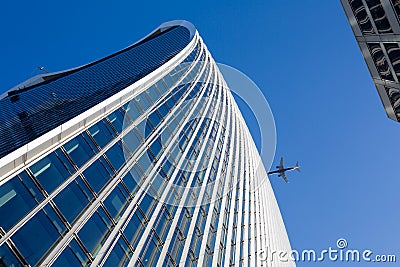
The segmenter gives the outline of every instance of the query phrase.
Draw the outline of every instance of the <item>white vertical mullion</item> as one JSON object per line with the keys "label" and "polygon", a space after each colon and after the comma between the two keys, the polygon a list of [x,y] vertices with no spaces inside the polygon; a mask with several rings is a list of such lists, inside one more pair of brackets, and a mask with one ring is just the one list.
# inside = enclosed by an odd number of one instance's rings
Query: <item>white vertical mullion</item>
{"label": "white vertical mullion", "polygon": [[[245,165],[244,160],[244,155],[243,155],[245,147],[244,146],[244,139],[243,126],[239,120],[239,133],[241,137],[240,140],[240,168],[239,166],[240,173],[239,178],[240,182],[239,189],[238,212],[237,225],[237,229],[236,248],[235,246],[236,253],[235,262],[235,266],[240,266],[240,260],[241,244],[241,240],[242,218],[243,206],[242,204],[243,200],[244,172],[244,167]],[[238,112],[237,108],[236,110],[236,114]]]}
{"label": "white vertical mullion", "polygon": [[[143,245],[147,238],[152,226],[153,225],[158,214],[162,206],[159,203],[155,209],[149,222],[143,233],[139,242],[137,248],[133,254],[129,266],[133,265],[136,260],[141,249],[140,249]],[[195,109],[201,101],[203,95],[206,90],[202,90],[202,95],[198,98],[190,111],[188,115],[182,123],[180,128],[178,132],[183,130],[184,127],[188,122]],[[160,202],[163,202],[167,196],[170,187],[173,179],[176,175],[176,172],[173,178],[171,176],[171,180],[166,187],[163,194],[160,199]],[[172,146],[175,142],[179,135],[175,135],[170,143],[165,150],[164,155],[166,155],[170,150]],[[157,171],[159,166],[163,159],[160,159],[155,166],[152,171],[153,175]],[[185,154],[182,156],[180,161],[183,161]],[[208,102],[207,107],[209,107],[210,102]],[[178,164],[181,165],[181,162]]]}
{"label": "white vertical mullion", "polygon": [[[225,212],[225,208],[228,195],[225,193],[229,186],[228,178],[230,180],[233,178],[230,176],[231,170],[231,166],[233,169],[232,159],[233,161],[233,154],[234,144],[235,132],[234,128],[235,124],[234,117],[231,112],[232,108],[230,95],[227,96],[229,112],[228,110],[229,117],[228,118],[228,122],[225,133],[226,133],[226,140],[229,135],[231,142],[229,145],[229,155],[228,153],[229,158],[228,165],[226,170],[225,179],[224,185],[225,187],[223,191],[221,207],[220,209],[218,225],[217,230],[217,234],[215,243],[216,248],[214,250],[214,255],[212,265],[217,266],[219,253],[223,253],[220,250],[220,243],[222,236],[223,221]],[[226,88],[221,90],[227,90]],[[225,234],[227,234],[228,229]],[[222,156],[225,157],[225,155]]]}
{"label": "white vertical mullion", "polygon": [[[204,259],[204,255],[206,250],[206,246],[209,232],[209,228],[208,227],[212,219],[215,202],[211,202],[209,208],[209,214],[208,214],[203,235],[203,236],[198,263],[198,266],[202,266]],[[219,86],[223,94],[222,105],[223,109],[222,114],[224,114],[227,118],[228,125],[230,124],[230,120],[231,110],[229,107],[226,115],[226,108],[225,101],[227,97],[228,92],[222,88],[221,84],[217,86]],[[218,191],[218,185],[217,181],[219,181],[222,168],[220,167],[223,162],[224,158],[223,156],[220,157],[219,167],[217,171],[215,182],[216,181],[215,187],[213,191],[212,198],[214,201],[216,198],[216,194]],[[220,136],[222,131],[222,123],[218,130],[217,136],[215,144],[215,148],[214,153],[218,145]],[[221,154],[224,155],[226,149],[227,143],[224,139],[224,142]],[[212,159],[217,160],[213,158],[215,158],[215,154],[213,153]],[[229,126],[225,130],[225,134],[227,133]],[[220,78],[218,81],[220,82]],[[207,178],[207,176],[204,177]],[[218,76],[218,71],[217,74]]]}
{"label": "white vertical mullion", "polygon": [[[170,229],[166,238],[165,244],[163,246],[157,266],[162,266],[164,260],[174,233],[184,204],[190,188],[186,188],[182,197],[181,202],[177,208],[175,213],[173,222],[171,224]],[[212,120],[215,120],[218,115],[219,107],[218,102],[222,96],[218,95],[218,98],[216,102],[216,107],[213,113]],[[190,243],[191,239],[188,237],[194,233],[192,233],[189,228],[185,244],[185,246],[188,241]],[[203,154],[208,145],[206,141],[205,143],[203,145],[199,154]],[[212,131],[212,126],[207,130],[206,139],[210,136]],[[192,173],[188,181],[188,184],[191,184],[194,178],[194,173]],[[200,128],[202,123],[201,124],[201,120],[197,126],[196,133],[192,136],[194,136]],[[201,162],[197,161],[195,168]],[[186,254],[182,253],[182,257]],[[189,148],[191,145],[186,146]],[[193,221],[193,215],[191,221]],[[202,116],[202,121],[204,118]],[[218,91],[214,88],[218,92]]]}
{"label": "white vertical mullion", "polygon": [[236,194],[237,189],[238,185],[238,171],[239,167],[238,165],[240,149],[238,149],[240,140],[240,133],[238,130],[238,126],[237,117],[235,112],[233,112],[233,125],[235,134],[235,157],[233,177],[232,176],[233,181],[233,185],[232,190],[234,190],[234,193],[232,193],[231,204],[229,216],[228,230],[227,237],[227,242],[225,256],[225,262],[224,266],[229,267],[230,263],[230,258],[232,247],[232,242],[231,242],[233,234],[234,229],[233,228],[233,223],[235,214]]}
{"label": "white vertical mullion", "polygon": [[[255,202],[256,204],[256,195],[253,188],[256,181],[255,164],[255,154],[254,156],[255,149],[254,144],[252,141],[251,136],[250,134],[249,138],[251,145],[251,150],[250,148],[251,154],[250,158],[251,160],[251,173],[249,191],[250,195],[252,196],[250,205],[252,205],[250,219],[251,217],[251,238],[250,242],[251,250],[251,254],[250,252],[251,257],[250,266],[256,266],[255,263],[256,253],[256,232],[255,230],[258,225],[257,223],[256,216],[257,215]],[[257,238],[258,241],[260,239],[258,238]]]}

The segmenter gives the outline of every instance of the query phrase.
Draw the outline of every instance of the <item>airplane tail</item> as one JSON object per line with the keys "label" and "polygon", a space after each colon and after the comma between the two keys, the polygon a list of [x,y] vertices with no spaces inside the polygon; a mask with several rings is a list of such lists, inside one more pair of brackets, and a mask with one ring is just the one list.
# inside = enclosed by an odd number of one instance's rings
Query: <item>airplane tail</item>
{"label": "airplane tail", "polygon": [[299,172],[300,172],[300,168],[299,167],[298,162],[297,160],[295,167],[295,169]]}

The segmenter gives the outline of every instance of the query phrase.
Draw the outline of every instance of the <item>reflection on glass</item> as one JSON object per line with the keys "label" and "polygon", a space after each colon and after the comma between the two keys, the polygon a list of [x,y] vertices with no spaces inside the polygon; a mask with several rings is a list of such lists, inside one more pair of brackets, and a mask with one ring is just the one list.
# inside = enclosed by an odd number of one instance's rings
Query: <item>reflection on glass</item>
{"label": "reflection on glass", "polygon": [[70,157],[77,166],[78,168],[80,167],[90,159],[94,154],[95,147],[86,133],[82,133],[64,145],[64,148]]}
{"label": "reflection on glass", "polygon": [[36,202],[25,186],[21,182],[18,178],[19,177],[15,177],[0,187],[0,214],[3,214],[0,217],[0,225],[4,230],[8,230],[15,224],[34,207],[36,206]]}
{"label": "reflection on glass", "polygon": [[70,174],[65,166],[70,166],[69,170],[73,169],[71,168],[68,161],[59,149],[58,151],[52,153],[33,165],[29,168],[33,175],[39,182],[44,189],[49,193],[50,193],[64,181],[70,176]]}
{"label": "reflection on glass", "polygon": [[108,123],[103,120],[102,120],[97,123],[88,129],[89,132],[99,147],[102,148],[106,145],[114,138],[114,134],[112,129],[111,128]]}

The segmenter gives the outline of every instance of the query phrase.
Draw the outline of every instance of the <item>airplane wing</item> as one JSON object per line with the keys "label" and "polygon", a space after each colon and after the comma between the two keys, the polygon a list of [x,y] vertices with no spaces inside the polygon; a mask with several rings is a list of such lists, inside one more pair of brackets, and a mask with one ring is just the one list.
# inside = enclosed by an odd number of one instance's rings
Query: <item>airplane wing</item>
{"label": "airplane wing", "polygon": [[280,170],[284,168],[283,156],[282,158],[281,156],[280,165],[278,166]]}
{"label": "airplane wing", "polygon": [[284,180],[287,184],[289,182],[284,172],[283,173],[282,172],[280,176],[284,179]]}

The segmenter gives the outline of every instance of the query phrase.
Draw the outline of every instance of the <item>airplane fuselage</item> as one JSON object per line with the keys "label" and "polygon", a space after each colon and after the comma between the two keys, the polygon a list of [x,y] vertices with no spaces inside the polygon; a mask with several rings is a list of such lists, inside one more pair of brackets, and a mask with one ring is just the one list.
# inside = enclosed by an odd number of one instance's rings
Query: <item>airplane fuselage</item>
{"label": "airplane fuselage", "polygon": [[284,172],[293,170],[296,168],[292,167],[289,167],[291,168],[285,168],[273,171],[268,172],[268,174],[280,173],[284,173]]}

